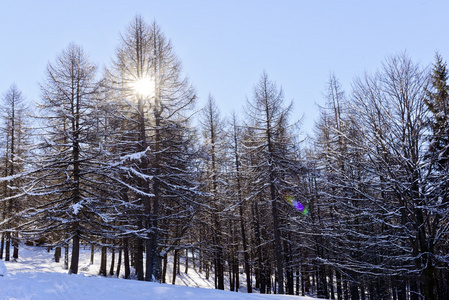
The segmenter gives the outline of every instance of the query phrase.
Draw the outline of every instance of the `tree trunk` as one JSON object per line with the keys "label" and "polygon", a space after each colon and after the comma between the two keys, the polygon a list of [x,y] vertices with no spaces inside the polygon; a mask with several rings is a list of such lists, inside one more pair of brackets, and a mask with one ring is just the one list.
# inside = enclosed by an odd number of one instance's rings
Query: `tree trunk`
{"label": "tree trunk", "polygon": [[3,259],[3,255],[5,247],[5,233],[2,233],[1,239],[0,252],[0,259]]}
{"label": "tree trunk", "polygon": [[123,278],[128,279],[130,278],[130,269],[129,252],[129,247],[128,238],[125,238],[124,241],[124,245],[123,249],[124,255],[124,259],[125,277]]}
{"label": "tree trunk", "polygon": [[403,278],[398,276],[397,276],[395,281],[397,296],[397,300],[406,300],[407,298],[406,288],[406,284]]}
{"label": "tree trunk", "polygon": [[119,278],[121,270],[122,256],[122,249],[120,249],[118,255],[118,259],[116,271],[116,277]]}
{"label": "tree trunk", "polygon": [[[335,295],[334,286],[333,281],[334,283],[334,273],[332,267],[330,267],[329,266],[328,271],[329,276],[328,274],[329,281],[328,285],[330,289],[330,299],[335,299]],[[362,298],[363,300],[365,299],[363,298]]]}
{"label": "tree trunk", "polygon": [[351,296],[351,300],[360,300],[360,298],[358,286],[356,282],[351,282],[350,287]]}
{"label": "tree trunk", "polygon": [[337,292],[337,299],[339,300],[343,300],[342,285],[342,278],[341,274],[339,270],[336,270],[336,274]]}
{"label": "tree trunk", "polygon": [[61,247],[57,247],[55,248],[55,252],[54,256],[55,262],[59,263],[60,262],[61,252]]}
{"label": "tree trunk", "polygon": [[168,257],[168,253],[165,253],[164,256],[164,258],[162,270],[161,282],[164,283],[166,283],[166,277],[167,267],[168,261],[167,263]]}
{"label": "tree trunk", "polygon": [[93,265],[94,263],[95,246],[92,242],[91,244],[91,251],[90,260],[90,264]]}
{"label": "tree trunk", "polygon": [[64,247],[65,247],[64,264],[64,269],[68,269],[69,267],[69,245],[67,242]]}
{"label": "tree trunk", "polygon": [[[317,294],[318,298],[328,298],[327,283],[325,266],[321,264],[317,267]],[[319,253],[322,251],[318,250],[318,254]]]}
{"label": "tree trunk", "polygon": [[181,275],[180,267],[181,265],[181,256],[178,250],[177,261],[177,266],[176,273],[177,275]]}
{"label": "tree trunk", "polygon": [[[304,266],[302,266],[301,269],[301,295],[304,296],[306,295],[306,275],[304,270]],[[307,292],[308,294],[308,291]]]}
{"label": "tree trunk", "polygon": [[[292,255],[291,250],[292,252],[291,246],[288,242],[287,240],[284,240],[284,257],[286,264],[286,269],[285,267],[286,273],[286,284],[287,290],[286,288],[286,293],[290,295],[294,295],[294,278],[292,262]],[[291,236],[292,235],[288,234],[287,239],[291,241]]]}
{"label": "tree trunk", "polygon": [[422,291],[424,295],[424,299],[428,300],[433,299],[437,299],[436,295],[437,295],[435,287],[436,287],[435,274],[435,269],[431,260],[429,253],[426,253],[422,256],[424,256],[424,261],[426,262],[426,266],[422,272],[421,281],[421,291]]}
{"label": "tree trunk", "polygon": [[[266,293],[269,294],[271,293],[272,287],[273,289],[273,293],[277,294],[276,293],[276,282],[275,283],[273,286],[272,281],[272,273],[270,272],[274,271],[270,268],[265,268],[264,273],[265,271],[265,275],[264,275],[266,282]],[[266,263],[267,267],[271,265],[269,261],[267,259]],[[276,275],[275,273],[275,278],[274,280],[276,281]],[[276,272],[275,270],[274,272]]]}
{"label": "tree trunk", "polygon": [[[148,233],[148,238],[145,242],[146,251],[145,268],[146,269],[144,281],[150,281],[153,279],[154,267],[154,260],[152,255],[153,251],[152,246],[153,248],[152,241],[153,235],[152,233]],[[149,221],[147,219],[148,224],[148,228],[152,227],[151,226],[151,216],[150,218],[151,213],[149,211],[148,214],[147,212]],[[148,202],[148,211],[150,210],[149,205],[150,205]]]}
{"label": "tree trunk", "polygon": [[348,285],[348,281],[346,280],[344,280],[343,283],[343,294],[344,300],[349,300],[350,298],[350,293]]}
{"label": "tree trunk", "polygon": [[115,250],[113,247],[111,250],[111,263],[110,267],[109,276],[113,276],[114,275],[115,259]]}
{"label": "tree trunk", "polygon": [[[410,298],[410,300],[420,300],[418,285],[417,281],[415,277],[413,277],[409,279]],[[437,297],[434,299],[438,299]]]}
{"label": "tree trunk", "polygon": [[76,232],[72,240],[73,244],[72,245],[72,251],[71,264],[69,272],[69,274],[76,274],[78,273],[79,255],[80,248],[79,247],[80,238],[78,232]]}
{"label": "tree trunk", "polygon": [[244,257],[244,265],[246,277],[247,291],[247,293],[252,293],[251,269],[250,267],[249,256],[249,252],[247,244],[245,228],[244,223],[243,209],[242,205],[239,206],[240,220],[240,228],[241,232],[243,249]]}
{"label": "tree trunk", "polygon": [[360,299],[364,300],[366,296],[365,293],[365,287],[364,282],[361,282],[360,291]]}
{"label": "tree trunk", "polygon": [[295,295],[299,296],[300,288],[300,273],[299,269],[296,269],[295,276],[296,276],[295,289]]}
{"label": "tree trunk", "polygon": [[[101,252],[100,265],[99,275],[106,276],[107,276],[107,248],[106,246],[102,246],[101,248]],[[105,243],[105,241],[102,242]]]}
{"label": "tree trunk", "polygon": [[236,273],[236,291],[238,292],[240,290],[240,286],[239,269],[239,263],[237,259],[236,260],[236,261],[234,265],[235,270],[234,271],[235,275]]}
{"label": "tree trunk", "polygon": [[444,299],[444,296],[449,295],[449,275],[447,271],[448,270],[448,266],[446,264],[446,268],[442,270],[438,270],[438,281],[440,282],[440,286],[438,290],[438,299]]}
{"label": "tree trunk", "polygon": [[195,271],[196,269],[196,261],[195,254],[195,250],[192,246],[191,250],[192,258],[192,266]]}
{"label": "tree trunk", "polygon": [[184,273],[186,274],[188,273],[189,261],[188,253],[188,249],[186,249],[185,252],[186,252],[185,261],[185,269]]}
{"label": "tree trunk", "polygon": [[217,268],[217,260],[215,257],[214,262],[214,271],[215,269],[214,283],[215,289],[218,289],[218,283]]}
{"label": "tree trunk", "polygon": [[231,266],[230,264],[228,271],[229,271],[229,279],[230,291],[234,292],[235,290],[235,280],[233,264],[230,262]]}
{"label": "tree trunk", "polygon": [[145,279],[144,276],[143,258],[144,244],[143,246],[144,241],[142,238],[138,238],[136,242],[137,242],[137,250],[135,260],[135,265],[137,278],[139,281],[143,281]]}
{"label": "tree trunk", "polygon": [[176,281],[177,269],[177,263],[178,259],[177,261],[178,255],[178,249],[176,249],[174,250],[173,265],[172,282],[173,286],[174,285]]}
{"label": "tree trunk", "polygon": [[254,221],[254,226],[257,251],[258,259],[257,259],[256,282],[256,287],[259,287],[260,291],[260,293],[265,293],[266,286],[265,275],[265,271],[263,259],[262,248],[261,236],[260,225],[260,220],[258,208],[256,204],[254,204],[253,207],[254,212],[253,215],[255,216]]}
{"label": "tree trunk", "polygon": [[18,239],[18,235],[16,232],[13,236],[13,259],[16,260],[18,259],[19,255],[19,248]]}
{"label": "tree trunk", "polygon": [[215,276],[217,284],[216,283],[216,288],[222,290],[224,290],[224,277],[223,254],[223,248],[221,244],[222,239],[221,236],[221,229],[219,217],[217,213],[213,213],[213,219],[215,230],[215,241],[214,245],[215,253]]}
{"label": "tree trunk", "polygon": [[204,267],[205,268],[206,280],[209,280],[210,274],[209,264],[206,260],[204,263],[205,264]]}
{"label": "tree trunk", "polygon": [[9,232],[6,233],[6,237],[5,254],[5,261],[10,261],[10,241],[11,237],[10,239],[11,233]]}

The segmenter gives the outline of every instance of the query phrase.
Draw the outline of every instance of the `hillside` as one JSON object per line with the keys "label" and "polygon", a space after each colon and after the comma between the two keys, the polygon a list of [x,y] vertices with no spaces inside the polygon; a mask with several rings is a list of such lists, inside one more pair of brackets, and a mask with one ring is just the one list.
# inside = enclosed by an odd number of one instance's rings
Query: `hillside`
{"label": "hillside", "polygon": [[53,262],[53,252],[47,252],[45,248],[23,246],[20,250],[19,259],[15,262],[4,262],[8,272],[6,276],[0,277],[0,300],[7,299],[43,299],[47,300],[56,299],[75,299],[79,300],[96,299],[143,299],[147,298],[156,299],[221,299],[232,300],[241,299],[245,300],[258,299],[292,299],[301,300],[314,298],[307,297],[237,293],[212,289],[214,281],[205,279],[202,275],[191,269],[187,274],[182,273],[177,280],[177,285],[143,282],[114,278],[108,278],[97,276],[99,268],[99,255],[92,266],[89,261],[90,257],[90,251],[85,249],[81,252],[80,265],[80,275],[68,275],[62,264]]}

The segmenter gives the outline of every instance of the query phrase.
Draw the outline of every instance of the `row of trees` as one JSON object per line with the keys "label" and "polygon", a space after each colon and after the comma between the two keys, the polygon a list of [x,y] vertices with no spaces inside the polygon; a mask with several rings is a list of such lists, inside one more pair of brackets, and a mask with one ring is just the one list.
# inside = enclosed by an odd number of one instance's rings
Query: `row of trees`
{"label": "row of trees", "polygon": [[[263,72],[251,98],[246,102],[244,122],[235,115],[225,120],[211,95],[200,113],[194,112],[195,90],[182,74],[181,65],[169,42],[156,23],[148,24],[137,16],[123,33],[113,62],[101,77],[80,46],[72,44],[48,65],[37,112],[31,119],[20,91],[14,85],[4,94],[1,149],[2,170],[1,209],[1,257],[10,260],[10,246],[14,246],[13,259],[18,257],[19,241],[26,240],[54,247],[57,262],[65,247],[65,262],[70,273],[78,273],[80,243],[101,249],[101,275],[119,275],[124,265],[124,277],[166,282],[168,261],[173,262],[173,284],[179,271],[180,256],[184,256],[187,271],[189,261],[208,277],[213,271],[216,289],[225,289],[226,277],[233,292],[245,285],[248,292],[301,294],[336,299],[443,299],[449,292],[448,274],[448,154],[449,140],[447,71],[443,59],[439,55],[431,72],[416,65],[405,55],[391,57],[375,75],[366,74],[354,81],[352,94],[346,97],[336,78],[330,77],[327,99],[308,147],[300,147],[298,122],[291,122],[292,103],[285,103],[282,89]],[[107,270],[108,249],[111,254],[111,269]],[[193,117],[199,120],[197,128],[192,125]]]}
{"label": "row of trees", "polygon": [[448,121],[447,73],[445,64],[438,54],[431,73],[415,64],[404,54],[387,60],[382,69],[373,75],[366,74],[354,81],[352,96],[346,98],[336,79],[332,77],[329,84],[328,102],[322,110],[316,133],[313,155],[319,173],[316,184],[318,204],[316,208],[322,212],[317,220],[323,240],[319,243],[322,248],[320,260],[324,266],[337,274],[337,290],[342,276],[347,278],[352,299],[369,297],[380,299],[445,299],[449,293],[448,286],[448,200],[447,177]]}

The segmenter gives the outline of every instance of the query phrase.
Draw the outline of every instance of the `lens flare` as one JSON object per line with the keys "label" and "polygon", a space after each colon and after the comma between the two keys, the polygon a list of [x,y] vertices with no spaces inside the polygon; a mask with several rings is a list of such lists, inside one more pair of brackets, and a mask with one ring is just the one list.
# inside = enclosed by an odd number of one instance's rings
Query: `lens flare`
{"label": "lens flare", "polygon": [[305,206],[293,197],[292,195],[287,194],[283,196],[285,201],[290,205],[295,208],[304,215],[307,215],[308,213],[308,206]]}

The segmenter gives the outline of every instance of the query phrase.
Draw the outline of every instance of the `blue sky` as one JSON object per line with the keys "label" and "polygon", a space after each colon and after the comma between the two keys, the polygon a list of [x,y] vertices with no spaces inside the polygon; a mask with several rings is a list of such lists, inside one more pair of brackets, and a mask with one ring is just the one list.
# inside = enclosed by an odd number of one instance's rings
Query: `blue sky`
{"label": "blue sky", "polygon": [[43,1],[0,0],[0,92],[4,93],[14,82],[29,100],[38,100],[40,95],[39,84],[44,77],[45,68],[71,41],[81,45],[92,59],[100,68],[109,64],[119,40],[119,35],[136,14],[142,15],[148,22],[156,21],[173,44],[176,53],[182,61],[184,70],[197,90],[199,98],[198,107],[212,94],[225,116],[233,110],[240,112],[247,97],[251,99],[253,87],[265,69],[271,79],[283,88],[286,100],[293,100],[295,109],[292,118],[297,120],[304,114],[304,131],[310,133],[319,113],[315,103],[322,104],[324,100],[323,94],[330,74],[334,73],[349,94],[352,79],[366,71],[370,73],[380,68],[385,57],[406,51],[413,60],[427,66],[433,62],[436,50],[445,58],[449,60],[449,1],[437,0],[372,0],[203,0],[123,0],[95,1],[91,0],[63,1]]}

